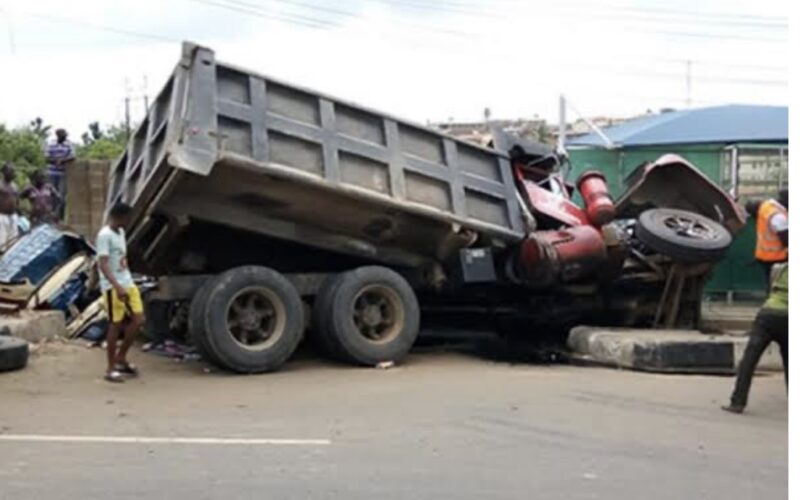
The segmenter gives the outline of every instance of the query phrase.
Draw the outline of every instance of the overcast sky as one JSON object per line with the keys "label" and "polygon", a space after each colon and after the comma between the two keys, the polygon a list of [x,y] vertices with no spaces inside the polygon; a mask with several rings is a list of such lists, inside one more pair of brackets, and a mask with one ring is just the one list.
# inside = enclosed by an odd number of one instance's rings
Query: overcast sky
{"label": "overcast sky", "polygon": [[[216,49],[218,59],[418,121],[480,121],[487,106],[495,118],[542,117],[557,120],[557,97],[562,92],[581,114],[620,116],[668,107],[703,106],[728,103],[788,104],[788,1],[684,0],[335,0],[2,0],[0,8],[0,121],[13,126],[41,115],[49,123],[68,127],[76,138],[89,122],[113,123],[122,120],[125,95],[131,96],[134,119],[142,116],[142,94],[154,94],[164,82],[180,55],[180,40],[192,40]],[[691,93],[687,88],[687,61],[691,61]]]}

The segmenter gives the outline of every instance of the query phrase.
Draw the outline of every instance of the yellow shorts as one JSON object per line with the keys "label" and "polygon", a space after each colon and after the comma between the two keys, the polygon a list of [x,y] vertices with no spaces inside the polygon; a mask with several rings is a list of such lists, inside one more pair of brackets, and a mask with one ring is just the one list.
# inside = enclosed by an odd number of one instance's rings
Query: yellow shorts
{"label": "yellow shorts", "polygon": [[123,302],[114,289],[109,290],[104,293],[105,308],[109,316],[110,323],[117,323],[122,322],[125,317],[143,313],[143,306],[140,293],[136,285],[126,289],[127,295],[127,301]]}

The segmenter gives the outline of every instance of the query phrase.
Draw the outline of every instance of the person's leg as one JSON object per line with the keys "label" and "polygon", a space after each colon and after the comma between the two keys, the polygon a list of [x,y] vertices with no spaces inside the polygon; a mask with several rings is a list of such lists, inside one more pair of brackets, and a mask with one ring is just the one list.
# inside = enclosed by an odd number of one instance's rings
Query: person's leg
{"label": "person's leg", "polygon": [[105,292],[104,298],[109,321],[109,325],[107,329],[106,340],[107,367],[105,379],[111,382],[118,382],[122,381],[121,375],[116,369],[116,360],[118,356],[118,347],[117,345],[124,317],[124,308],[119,307],[122,305],[117,295],[111,290]]}
{"label": "person's leg", "polygon": [[121,323],[109,322],[106,338],[107,350],[107,360],[108,364],[107,369],[107,373],[111,373],[115,368],[117,356],[117,344],[121,327]]}
{"label": "person's leg", "polygon": [[[134,287],[127,289],[128,297],[126,307],[129,317],[129,322],[125,329],[125,334],[122,345],[117,355],[116,364],[121,367],[130,367],[127,358],[127,354],[139,331],[144,324],[145,320],[143,310],[143,305],[138,288]],[[133,371],[135,375],[135,369],[126,371]]]}
{"label": "person's leg", "polygon": [[64,172],[52,171],[51,170],[50,177],[51,184],[61,197],[62,202],[59,207],[54,207],[54,213],[50,215],[55,217],[57,221],[63,220],[64,210],[66,203],[66,181]]}
{"label": "person's leg", "polygon": [[[776,332],[775,337],[776,342],[779,344],[784,371],[785,381],[787,393],[788,395],[789,379],[789,344],[788,327],[786,331],[780,332]],[[787,320],[787,328],[788,326],[788,318]]]}
{"label": "person's leg", "polygon": [[123,341],[116,356],[115,363],[118,365],[128,365],[127,354],[132,344],[136,337],[136,335],[144,323],[144,316],[141,314],[133,314],[125,328]]}
{"label": "person's leg", "polygon": [[759,313],[753,325],[743,357],[739,364],[735,386],[734,390],[731,396],[731,404],[726,409],[740,412],[746,406],[753,376],[757,365],[763,353],[771,341],[770,337],[765,329],[765,320],[763,314]]}

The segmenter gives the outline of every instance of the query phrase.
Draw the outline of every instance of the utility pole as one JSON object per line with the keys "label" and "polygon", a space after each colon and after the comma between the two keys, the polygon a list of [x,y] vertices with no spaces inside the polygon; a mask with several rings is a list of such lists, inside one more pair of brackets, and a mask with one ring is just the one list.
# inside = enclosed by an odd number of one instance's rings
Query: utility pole
{"label": "utility pole", "polygon": [[149,107],[148,86],[148,82],[147,75],[143,75],[143,91],[144,111],[144,115],[146,118]]}
{"label": "utility pole", "polygon": [[687,108],[691,107],[692,101],[692,61],[687,59],[686,64],[686,106]]}
{"label": "utility pole", "polygon": [[129,140],[131,135],[131,127],[130,104],[131,99],[130,96],[130,92],[129,81],[127,77],[125,79],[125,87],[124,110],[125,120],[126,140]]}
{"label": "utility pole", "polygon": [[14,28],[14,22],[12,13],[7,7],[4,11],[7,19],[8,39],[10,54],[15,56],[16,52],[16,40]]}

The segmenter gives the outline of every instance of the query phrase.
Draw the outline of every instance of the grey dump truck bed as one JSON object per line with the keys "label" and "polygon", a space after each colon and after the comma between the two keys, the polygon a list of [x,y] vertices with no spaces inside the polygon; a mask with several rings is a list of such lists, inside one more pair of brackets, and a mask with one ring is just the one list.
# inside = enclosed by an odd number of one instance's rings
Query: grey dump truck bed
{"label": "grey dump truck bed", "polygon": [[507,154],[453,138],[434,130],[216,61],[214,51],[187,42],[175,71],[154,102],[121,158],[113,167],[108,204],[123,200],[135,208],[128,241],[137,267],[144,272],[157,271],[191,225],[199,221],[344,254],[367,257],[379,262],[413,265],[425,260],[443,260],[478,239],[490,245],[504,246],[525,236]]}

